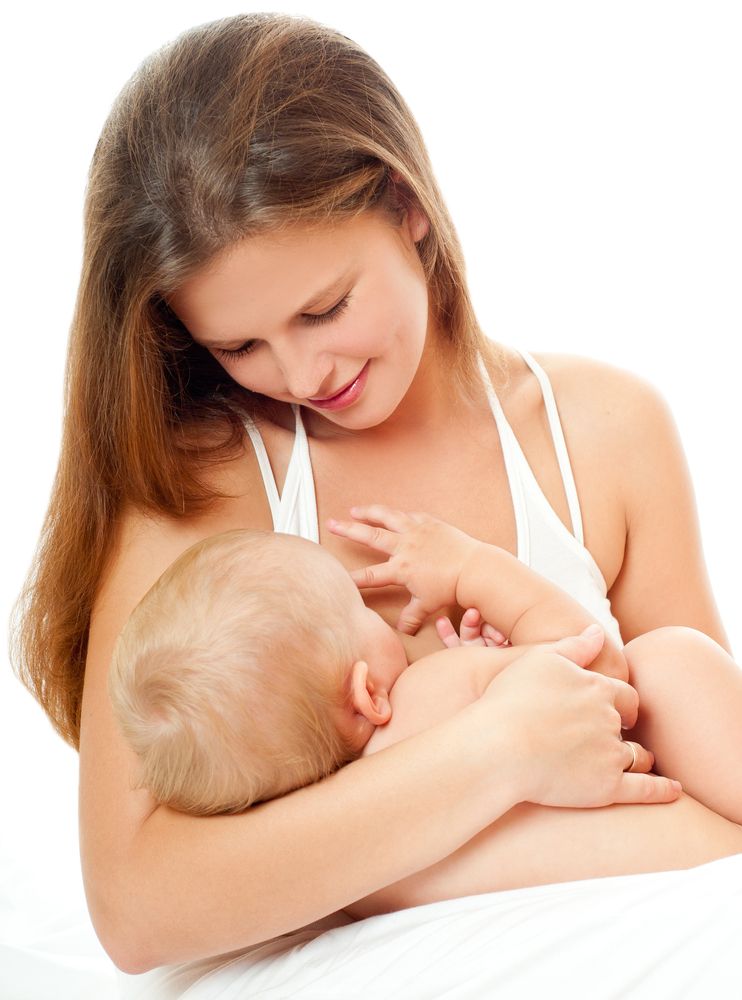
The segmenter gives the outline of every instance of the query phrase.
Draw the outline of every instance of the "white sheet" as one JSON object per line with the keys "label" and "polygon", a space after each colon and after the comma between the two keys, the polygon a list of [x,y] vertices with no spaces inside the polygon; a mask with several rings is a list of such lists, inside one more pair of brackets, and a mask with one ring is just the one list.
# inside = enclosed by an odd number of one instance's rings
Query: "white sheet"
{"label": "white sheet", "polygon": [[315,1000],[480,1000],[491,997],[528,1000],[545,995],[573,1000],[712,998],[742,998],[742,965],[738,959],[742,928],[742,854],[687,870],[590,880],[467,897],[378,917],[319,933],[306,930],[222,959],[159,970],[137,977],[121,976],[124,996],[129,1000],[233,1000],[240,998]]}

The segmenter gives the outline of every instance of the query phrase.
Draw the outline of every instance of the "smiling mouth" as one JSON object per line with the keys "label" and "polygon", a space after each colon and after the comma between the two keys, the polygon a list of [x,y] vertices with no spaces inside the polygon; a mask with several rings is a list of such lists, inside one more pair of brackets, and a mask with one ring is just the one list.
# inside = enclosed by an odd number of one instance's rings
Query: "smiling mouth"
{"label": "smiling mouth", "polygon": [[370,359],[354,378],[336,393],[330,396],[319,398],[309,398],[308,402],[318,407],[335,409],[348,406],[358,398],[364,388],[370,363]]}

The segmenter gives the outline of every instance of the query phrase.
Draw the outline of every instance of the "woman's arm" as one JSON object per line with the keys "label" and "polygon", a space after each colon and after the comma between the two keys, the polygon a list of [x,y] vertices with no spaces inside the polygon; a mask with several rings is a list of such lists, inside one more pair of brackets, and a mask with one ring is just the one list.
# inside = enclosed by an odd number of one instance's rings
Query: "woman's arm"
{"label": "woman's arm", "polygon": [[[503,773],[493,782],[489,754],[497,756],[497,742],[475,718],[451,720],[445,735],[423,734],[411,745],[372,761],[360,761],[323,782],[237,816],[194,818],[156,805],[146,792],[131,788],[135,759],[126,747],[113,719],[106,684],[112,645],[129,612],[165,567],[197,538],[224,527],[204,522],[174,526],[129,514],[123,526],[116,557],[98,599],[92,623],[83,704],[80,749],[80,814],[83,873],[92,918],[103,944],[120,967],[133,972],[242,947],[298,927],[445,856],[520,798],[516,781]],[[392,830],[399,846],[391,853],[385,846]],[[384,803],[378,803],[378,788],[385,788]],[[481,753],[474,755],[469,747],[479,744]]]}
{"label": "woman's arm", "polygon": [[730,653],[731,648],[714,599],[705,562],[692,479],[674,418],[664,398],[651,384],[631,373],[620,371],[615,375],[613,389],[617,405],[629,417],[616,428],[615,452],[623,489],[627,531],[625,555],[620,572],[608,595],[625,642],[660,626],[685,625],[705,633]]}
{"label": "woman's arm", "polygon": [[313,921],[445,857],[518,802],[524,799],[566,805],[596,805],[619,800],[665,801],[677,793],[650,775],[623,775],[625,756],[618,737],[619,715],[636,714],[632,689],[564,662],[547,671],[525,671],[513,677],[497,698],[484,697],[447,721],[367,759],[357,761],[324,781],[236,816],[195,818],[156,805],[146,792],[130,787],[134,761],[115,725],[107,693],[107,674],[113,643],[131,609],[170,562],[199,537],[260,519],[241,502],[232,515],[174,523],[129,513],[123,521],[112,561],[96,602],[91,630],[82,714],[80,753],[80,818],[83,873],[91,916],[104,947],[121,968],[133,972],[244,947]]}

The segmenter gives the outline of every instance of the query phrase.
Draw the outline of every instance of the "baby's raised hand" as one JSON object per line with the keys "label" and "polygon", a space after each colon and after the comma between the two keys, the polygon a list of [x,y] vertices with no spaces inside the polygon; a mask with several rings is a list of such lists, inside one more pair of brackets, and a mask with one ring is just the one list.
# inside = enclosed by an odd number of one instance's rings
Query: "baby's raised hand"
{"label": "baby's raised hand", "polygon": [[451,648],[462,646],[504,647],[508,641],[501,632],[488,623],[483,621],[478,610],[474,608],[468,608],[462,617],[458,635],[449,617],[443,616],[436,620],[436,630],[439,637],[446,647]]}
{"label": "baby's raised hand", "polygon": [[388,561],[354,571],[350,574],[359,588],[374,588],[393,585],[406,587],[412,597],[401,613],[397,627],[402,632],[413,635],[429,615],[446,605],[456,603],[456,588],[461,570],[468,557],[481,544],[462,531],[429,515],[421,513],[406,513],[381,505],[351,508],[352,521],[328,520],[328,528],[334,533],[389,555]]}

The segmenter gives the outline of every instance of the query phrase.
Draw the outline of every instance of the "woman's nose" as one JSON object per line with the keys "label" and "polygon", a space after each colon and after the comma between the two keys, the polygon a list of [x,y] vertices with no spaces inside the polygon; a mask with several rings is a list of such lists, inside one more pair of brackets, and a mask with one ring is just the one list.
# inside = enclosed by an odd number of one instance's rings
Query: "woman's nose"
{"label": "woman's nose", "polygon": [[292,349],[286,351],[279,361],[288,392],[297,399],[309,399],[329,394],[332,390],[332,361],[325,353],[308,350],[297,350],[295,342]]}

